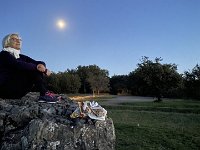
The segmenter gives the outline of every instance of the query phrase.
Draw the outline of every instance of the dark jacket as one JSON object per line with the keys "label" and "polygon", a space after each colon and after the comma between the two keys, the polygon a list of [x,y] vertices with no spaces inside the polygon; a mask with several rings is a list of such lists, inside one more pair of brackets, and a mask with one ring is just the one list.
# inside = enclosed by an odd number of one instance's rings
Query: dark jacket
{"label": "dark jacket", "polygon": [[33,72],[38,71],[37,69],[37,65],[40,64],[44,64],[45,66],[45,63],[41,61],[37,61],[27,56],[20,54],[20,58],[17,59],[12,55],[8,52],[6,51],[1,51],[0,54],[0,85],[4,85],[2,84],[6,82],[6,81],[10,79],[10,77],[14,75],[18,72]]}

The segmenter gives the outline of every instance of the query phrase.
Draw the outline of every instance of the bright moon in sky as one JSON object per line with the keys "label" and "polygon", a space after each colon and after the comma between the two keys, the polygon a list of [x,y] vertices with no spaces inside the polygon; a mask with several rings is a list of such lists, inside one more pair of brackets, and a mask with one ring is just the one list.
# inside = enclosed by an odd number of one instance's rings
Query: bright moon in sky
{"label": "bright moon in sky", "polygon": [[57,21],[57,24],[56,24],[59,29],[64,29],[66,26],[66,22],[65,21],[60,19],[60,20]]}

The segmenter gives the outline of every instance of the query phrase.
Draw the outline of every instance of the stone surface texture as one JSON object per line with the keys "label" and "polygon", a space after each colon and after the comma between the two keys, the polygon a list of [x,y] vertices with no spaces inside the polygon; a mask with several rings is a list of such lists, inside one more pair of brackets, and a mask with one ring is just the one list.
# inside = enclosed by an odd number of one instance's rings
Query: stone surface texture
{"label": "stone surface texture", "polygon": [[114,150],[115,148],[115,139],[116,141],[114,125],[112,119],[107,117],[105,121],[99,121],[93,120],[89,118],[81,118],[71,119],[70,115],[76,108],[78,106],[76,102],[70,99],[66,95],[62,95],[62,100],[58,103],[54,104],[42,103],[37,102],[39,95],[33,92],[28,94],[20,99],[0,99],[0,150]]}

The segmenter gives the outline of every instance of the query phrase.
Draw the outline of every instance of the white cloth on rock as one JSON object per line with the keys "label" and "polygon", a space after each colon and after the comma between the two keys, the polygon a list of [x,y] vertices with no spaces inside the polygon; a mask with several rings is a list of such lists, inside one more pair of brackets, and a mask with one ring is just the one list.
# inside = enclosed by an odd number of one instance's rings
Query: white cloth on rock
{"label": "white cloth on rock", "polygon": [[96,102],[84,101],[86,102],[78,102],[79,106],[80,107],[77,107],[75,111],[71,114],[71,118],[81,117],[85,116],[83,117],[87,116],[91,118],[91,119],[100,120],[105,120],[105,119],[107,115],[107,111]]}

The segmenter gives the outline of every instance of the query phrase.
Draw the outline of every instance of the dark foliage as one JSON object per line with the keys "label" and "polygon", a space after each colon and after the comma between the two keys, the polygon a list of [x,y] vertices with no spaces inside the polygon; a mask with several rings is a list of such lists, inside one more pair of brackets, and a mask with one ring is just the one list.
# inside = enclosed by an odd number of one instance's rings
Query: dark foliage
{"label": "dark foliage", "polygon": [[96,65],[82,66],[78,66],[77,69],[68,70],[64,72],[53,73],[51,76],[47,78],[49,89],[57,93],[89,93],[98,94],[101,92],[109,92],[109,90],[111,94],[128,94],[144,96],[154,96],[160,101],[162,97],[175,98],[185,98],[200,99],[200,67],[198,64],[190,71],[185,71],[184,74],[179,74],[177,71],[177,64],[163,64],[161,58],[156,58],[152,62],[148,57],[144,56],[138,64],[136,69],[131,72],[127,75],[115,75],[109,78],[109,74],[107,70],[101,68]]}

